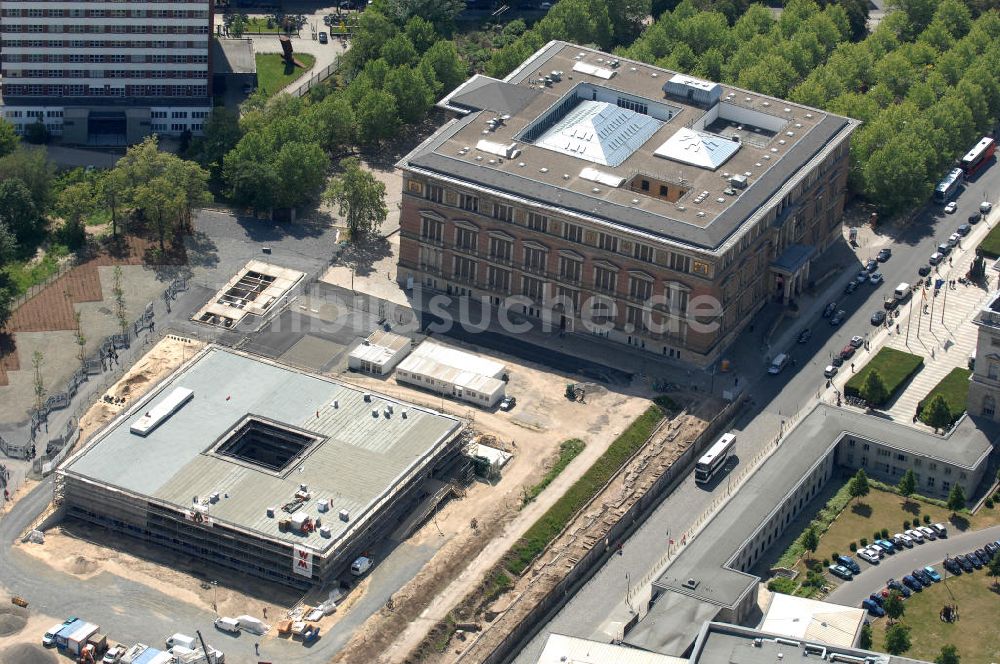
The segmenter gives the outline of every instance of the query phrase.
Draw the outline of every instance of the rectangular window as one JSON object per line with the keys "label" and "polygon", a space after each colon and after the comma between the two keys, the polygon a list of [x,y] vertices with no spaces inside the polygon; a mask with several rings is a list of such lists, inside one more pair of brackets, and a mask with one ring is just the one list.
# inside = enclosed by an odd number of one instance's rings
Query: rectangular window
{"label": "rectangular window", "polygon": [[544,298],[544,292],[545,282],[541,280],[526,276],[522,276],[522,294],[534,300],[539,301]]}
{"label": "rectangular window", "polygon": [[612,235],[600,232],[598,246],[602,249],[612,252],[617,253],[618,249],[618,238]]}
{"label": "rectangular window", "polygon": [[651,263],[654,261],[654,252],[653,248],[647,245],[639,244],[638,243],[634,245],[634,257],[639,260]]}
{"label": "rectangular window", "polygon": [[583,230],[581,226],[565,223],[563,225],[563,237],[567,240],[572,242],[581,243],[583,242]]}
{"label": "rectangular window", "polygon": [[669,267],[674,270],[685,273],[690,272],[690,257],[680,254],[672,253],[670,254]]}
{"label": "rectangular window", "polygon": [[544,270],[546,265],[546,256],[547,252],[539,248],[528,247],[524,247],[524,267],[533,270]]}
{"label": "rectangular window", "polygon": [[532,230],[544,233],[548,231],[548,219],[546,216],[534,213],[529,213],[527,217],[527,227]]}
{"label": "rectangular window", "polygon": [[479,201],[478,197],[460,193],[459,200],[460,207],[464,210],[475,212],[478,212],[479,208]]}
{"label": "rectangular window", "polygon": [[509,222],[513,221],[513,207],[505,204],[494,203],[492,215],[493,217],[502,221]]}
{"label": "rectangular window", "polygon": [[443,241],[443,222],[436,220],[424,217],[421,224],[421,238],[427,240],[439,243]]}
{"label": "rectangular window", "polygon": [[188,117],[188,113],[185,111],[173,111],[171,115],[172,119],[185,119]]}
{"label": "rectangular window", "polygon": [[428,185],[426,188],[426,199],[436,203],[442,203],[443,199],[443,188],[436,185]]}
{"label": "rectangular window", "polygon": [[478,246],[478,234],[476,231],[465,228],[459,227],[456,230],[456,238],[455,247],[469,251],[476,251]]}
{"label": "rectangular window", "polygon": [[576,260],[566,256],[560,256],[560,278],[565,281],[572,283],[580,283],[582,278],[582,261]]}
{"label": "rectangular window", "polygon": [[595,267],[595,287],[599,290],[610,292],[614,292],[616,287],[616,281],[617,275],[615,271],[600,267]]}
{"label": "rectangular window", "polygon": [[626,312],[626,322],[632,326],[635,332],[641,332],[646,330],[644,310],[638,307],[628,306]]}
{"label": "rectangular window", "polygon": [[580,292],[574,289],[570,289],[559,285],[558,290],[558,296],[572,303],[573,310],[574,312],[579,311],[580,305]]}
{"label": "rectangular window", "polygon": [[476,279],[476,273],[477,265],[476,261],[461,256],[454,257],[455,263],[454,276],[457,278],[474,282]]}
{"label": "rectangular window", "polygon": [[512,259],[512,251],[513,243],[503,238],[490,237],[490,257],[499,261],[510,262]]}
{"label": "rectangular window", "polygon": [[926,481],[926,485],[932,489],[935,485],[935,478],[933,477],[927,477]]}
{"label": "rectangular window", "polygon": [[506,292],[510,292],[511,275],[510,271],[493,266],[488,266],[488,284],[491,289]]}
{"label": "rectangular window", "polygon": [[653,283],[645,279],[634,277],[630,277],[629,282],[629,293],[631,297],[643,301],[647,301],[652,297]]}

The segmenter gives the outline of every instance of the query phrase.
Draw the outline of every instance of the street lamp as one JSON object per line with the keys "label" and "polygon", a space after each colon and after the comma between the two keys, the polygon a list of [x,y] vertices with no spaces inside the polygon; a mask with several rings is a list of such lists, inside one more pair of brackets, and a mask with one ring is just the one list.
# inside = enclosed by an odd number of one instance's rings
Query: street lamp
{"label": "street lamp", "polygon": [[218,581],[214,580],[210,582],[213,588],[213,608],[218,614],[217,601],[217,591]]}

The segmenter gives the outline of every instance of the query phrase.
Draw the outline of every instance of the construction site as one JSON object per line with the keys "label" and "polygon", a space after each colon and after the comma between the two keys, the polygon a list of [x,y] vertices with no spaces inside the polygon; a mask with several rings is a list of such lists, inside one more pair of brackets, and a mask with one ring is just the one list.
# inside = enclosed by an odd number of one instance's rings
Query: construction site
{"label": "construction site", "polygon": [[451,480],[468,481],[472,465],[462,451],[468,440],[464,420],[242,353],[211,345],[99,432],[57,472],[55,500],[66,514],[244,574],[303,589],[343,576],[355,559],[442,498]]}

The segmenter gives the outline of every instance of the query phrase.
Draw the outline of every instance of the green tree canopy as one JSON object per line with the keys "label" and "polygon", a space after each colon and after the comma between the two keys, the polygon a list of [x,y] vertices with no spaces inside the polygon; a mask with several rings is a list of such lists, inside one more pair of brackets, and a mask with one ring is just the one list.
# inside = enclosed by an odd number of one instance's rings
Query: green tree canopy
{"label": "green tree canopy", "polygon": [[848,491],[850,496],[855,499],[859,499],[866,496],[870,493],[870,486],[866,475],[863,469],[859,469],[849,482]]}
{"label": "green tree canopy", "polygon": [[45,148],[22,146],[15,151],[0,158],[0,181],[16,178],[23,182],[29,191],[34,205],[40,212],[50,208],[53,192],[52,186],[55,178],[55,165],[47,159]]}
{"label": "green tree canopy", "polygon": [[884,403],[888,396],[888,392],[886,386],[882,377],[878,370],[873,368],[867,374],[862,386],[859,391],[862,398],[871,404],[878,405]]}
{"label": "green tree canopy", "polygon": [[441,38],[439,34],[432,23],[420,15],[410,16],[404,27],[404,32],[418,53],[423,54],[435,43]]}
{"label": "green tree canopy", "polygon": [[0,119],[0,157],[10,154],[16,150],[20,142],[13,125],[5,120]]}
{"label": "green tree canopy", "polygon": [[379,90],[370,92],[361,99],[356,108],[358,140],[364,144],[373,145],[396,135],[400,122],[395,96],[387,92]]}
{"label": "green tree canopy", "polygon": [[922,408],[920,414],[921,421],[937,430],[944,429],[950,426],[953,420],[952,414],[944,396],[940,394],[935,394]]}
{"label": "green tree canopy", "polygon": [[95,210],[97,201],[93,186],[88,182],[79,182],[65,187],[58,195],[56,209],[65,222],[61,232],[64,242],[72,249],[78,249],[85,242],[85,219]]}
{"label": "green tree canopy", "polygon": [[940,652],[934,660],[935,664],[960,664],[960,658],[956,646],[950,644],[946,644],[941,647]]}
{"label": "green tree canopy", "polygon": [[431,88],[424,77],[408,66],[401,66],[390,71],[385,80],[385,90],[395,98],[399,119],[406,124],[415,124],[424,119],[433,102],[433,93]]}
{"label": "green tree canopy", "polygon": [[904,615],[905,611],[905,607],[901,593],[893,588],[884,602],[883,607],[890,622],[896,621]]}
{"label": "green tree canopy", "polygon": [[411,65],[415,64],[419,56],[417,51],[410,39],[406,34],[400,33],[394,36],[384,43],[380,51],[380,57],[385,60],[390,67],[399,67],[405,65]]}
{"label": "green tree canopy", "polygon": [[804,548],[811,554],[815,553],[819,545],[819,534],[815,525],[810,525],[803,535],[802,543]]}
{"label": "green tree canopy", "polygon": [[221,174],[225,155],[234,148],[242,136],[237,113],[223,106],[215,106],[205,120],[203,127],[203,136],[196,138],[192,144],[191,155],[198,163],[209,170],[213,177],[218,178]]}
{"label": "green tree canopy", "polygon": [[872,629],[870,624],[866,621],[862,626],[861,633],[859,639],[859,648],[866,650],[870,650],[872,646]]}
{"label": "green tree canopy", "polygon": [[899,655],[910,649],[911,643],[909,634],[910,628],[902,623],[897,623],[886,628],[885,641],[885,650],[890,654],[895,655]]}
{"label": "green tree canopy", "polygon": [[440,94],[450,92],[468,78],[468,69],[461,59],[453,42],[449,41],[439,41],[432,45],[424,54],[419,65],[420,69],[425,75],[432,74],[435,82],[435,93]]}
{"label": "green tree canopy", "polygon": [[901,479],[897,486],[897,490],[904,498],[908,499],[916,490],[916,478],[912,469],[908,469]]}
{"label": "green tree canopy", "polygon": [[966,500],[965,492],[961,485],[956,483],[951,489],[946,504],[947,508],[954,513],[959,511],[965,508]]}
{"label": "green tree canopy", "polygon": [[35,203],[27,186],[19,178],[8,178],[0,182],[0,221],[14,236],[19,246],[23,248],[33,247],[43,233],[45,224],[44,219]]}
{"label": "green tree canopy", "polygon": [[342,174],[332,179],[324,195],[327,201],[338,206],[338,212],[346,221],[353,242],[361,239],[377,231],[386,218],[388,211],[385,201],[386,188],[384,183],[375,178],[373,174],[362,167],[360,162],[355,156],[340,161]]}
{"label": "green tree canopy", "polygon": [[993,578],[993,584],[994,588],[1000,587],[1000,556],[994,556],[990,561],[988,565],[988,575]]}

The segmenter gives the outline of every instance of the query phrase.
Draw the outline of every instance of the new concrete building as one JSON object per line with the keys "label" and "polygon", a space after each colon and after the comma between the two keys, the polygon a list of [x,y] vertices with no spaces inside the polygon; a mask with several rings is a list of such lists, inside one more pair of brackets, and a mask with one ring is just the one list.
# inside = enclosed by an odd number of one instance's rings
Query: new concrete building
{"label": "new concrete building", "polygon": [[726,505],[719,510],[692,541],[688,543],[654,583],[649,612],[626,626],[625,642],[641,649],[679,656],[689,654],[703,622],[716,620],[735,624],[756,623],[758,576],[753,573],[768,551],[836,473],[838,466],[846,466],[850,472],[861,465],[872,476],[895,483],[911,467],[918,476],[918,493],[936,496],[948,495],[944,483],[962,483],[970,497],[987,469],[989,455],[1000,430],[989,422],[967,417],[944,438],[878,417],[821,403],[802,419]]}
{"label": "new concrete building", "polygon": [[41,123],[52,135],[61,136],[64,143],[108,146],[135,143],[151,133],[177,136],[186,131],[198,134],[211,107],[209,42],[214,8],[210,0],[179,0],[167,3],[156,0],[127,0],[115,2],[53,2],[49,0],[0,0],[0,53],[2,57],[0,101],[4,118],[21,134],[34,123]]}
{"label": "new concrete building", "polygon": [[69,515],[196,558],[279,583],[300,587],[337,578],[361,554],[397,528],[429,490],[445,482],[462,458],[464,422],[456,418],[238,352],[211,345],[95,436],[57,472],[57,500]]}
{"label": "new concrete building", "polygon": [[598,335],[660,355],[702,365],[712,362],[768,299],[789,302],[809,283],[811,261],[839,238],[848,170],[849,138],[857,121],[778,99],[676,73],[556,40],[541,48],[503,81],[476,75],[438,103],[458,116],[398,163],[404,174],[398,278],[403,287],[441,291],[539,319],[568,332]]}

